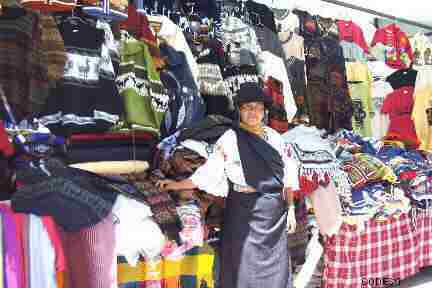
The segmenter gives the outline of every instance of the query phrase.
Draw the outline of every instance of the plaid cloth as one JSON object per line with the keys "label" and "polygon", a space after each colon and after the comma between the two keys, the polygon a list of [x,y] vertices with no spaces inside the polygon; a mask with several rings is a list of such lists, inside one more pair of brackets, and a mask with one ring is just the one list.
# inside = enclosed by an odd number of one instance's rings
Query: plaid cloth
{"label": "plaid cloth", "polygon": [[[364,231],[358,232],[354,226],[343,224],[339,233],[325,240],[325,264],[322,287],[326,288],[341,287],[345,288],[366,287],[362,282],[374,278],[382,279],[387,278],[401,280],[411,276],[418,272],[420,268],[432,264],[432,214],[423,213],[416,216],[414,220],[408,215],[404,214],[398,219],[392,219],[386,222],[377,222],[373,220],[367,222]],[[417,225],[412,225],[414,221]]]}
{"label": "plaid cloth", "polygon": [[416,244],[417,242],[419,247],[418,250],[417,261],[419,268],[423,267],[432,266],[432,210],[428,210],[427,212],[418,212],[416,219]]}

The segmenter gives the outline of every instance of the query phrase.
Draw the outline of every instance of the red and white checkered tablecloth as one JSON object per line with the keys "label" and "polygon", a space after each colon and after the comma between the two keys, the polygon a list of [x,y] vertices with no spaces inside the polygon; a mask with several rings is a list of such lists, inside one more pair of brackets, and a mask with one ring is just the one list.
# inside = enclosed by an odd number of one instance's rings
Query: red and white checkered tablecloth
{"label": "red and white checkered tablecloth", "polygon": [[416,229],[416,241],[419,246],[418,256],[417,261],[420,268],[428,266],[432,266],[432,210],[427,211],[429,212],[418,213],[416,219],[417,219],[415,227]]}
{"label": "red and white checkered tablecloth", "polygon": [[381,282],[381,288],[383,279],[401,280],[411,276],[418,272],[420,268],[432,264],[432,214],[421,213],[414,218],[418,221],[412,221],[411,215],[405,214],[397,219],[392,219],[384,223],[371,220],[367,222],[364,230],[360,231],[353,225],[343,224],[338,234],[326,239],[324,261],[323,288],[353,288],[374,287],[374,285],[366,284],[374,281],[369,279],[379,279],[375,282]]}

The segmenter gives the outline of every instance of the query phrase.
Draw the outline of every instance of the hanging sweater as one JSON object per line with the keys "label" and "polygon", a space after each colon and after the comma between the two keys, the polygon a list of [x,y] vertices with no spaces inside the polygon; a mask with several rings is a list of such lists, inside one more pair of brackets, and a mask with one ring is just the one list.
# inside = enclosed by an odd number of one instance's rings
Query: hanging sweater
{"label": "hanging sweater", "polygon": [[11,11],[0,16],[0,83],[3,87],[5,94],[14,114],[18,121],[25,117],[30,115],[32,111],[32,97],[36,90],[47,87],[48,81],[47,54],[45,54],[42,35],[43,30],[39,16],[35,13],[21,9]]}
{"label": "hanging sweater", "polygon": [[125,37],[121,44],[121,53],[120,73],[116,80],[117,85],[122,96],[126,111],[126,121],[131,125],[136,125],[137,128],[159,135],[160,125],[164,115],[168,108],[169,98],[163,86],[158,72],[153,64],[149,49],[145,43],[132,38]]}
{"label": "hanging sweater", "polygon": [[67,60],[64,71],[63,79],[57,83],[57,87],[52,92],[47,103],[44,115],[41,119],[41,123],[46,126],[57,135],[68,135],[80,132],[94,132],[107,130],[117,123],[123,111],[123,106],[114,82],[114,70],[107,46],[103,47],[106,32],[88,24],[80,23],[76,25],[70,22],[64,22],[59,25],[59,29],[63,37],[67,54]]}

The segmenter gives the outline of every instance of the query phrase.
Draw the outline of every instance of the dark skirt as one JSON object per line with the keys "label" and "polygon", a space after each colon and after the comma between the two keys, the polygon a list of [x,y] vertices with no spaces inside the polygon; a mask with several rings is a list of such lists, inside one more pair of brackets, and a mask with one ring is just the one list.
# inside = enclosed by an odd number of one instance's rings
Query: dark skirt
{"label": "dark skirt", "polygon": [[266,287],[277,288],[292,288],[291,265],[287,241],[286,222],[287,210],[284,201],[279,194],[253,193],[243,193],[230,191],[226,201],[225,217],[222,240],[222,256],[221,279],[223,288],[262,288]]}

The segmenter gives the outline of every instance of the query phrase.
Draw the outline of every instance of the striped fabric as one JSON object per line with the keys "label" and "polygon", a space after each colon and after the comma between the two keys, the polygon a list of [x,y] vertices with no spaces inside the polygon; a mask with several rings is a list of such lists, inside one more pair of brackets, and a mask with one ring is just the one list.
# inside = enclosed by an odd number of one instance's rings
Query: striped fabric
{"label": "striped fabric", "polygon": [[94,226],[75,232],[62,232],[63,243],[68,266],[67,273],[69,282],[67,287],[76,288],[80,287],[84,288],[116,288],[115,257],[115,233],[113,219],[113,215],[109,214],[106,218]]}
{"label": "striped fabric", "polygon": [[8,101],[16,118],[20,119],[29,115],[32,111],[32,99],[38,89],[47,88],[48,84],[48,77],[47,56],[42,48],[46,47],[42,41],[41,35],[43,31],[43,27],[39,15],[30,11],[23,11],[23,16],[11,18],[4,17],[0,18],[0,85],[2,85]]}
{"label": "striped fabric", "polygon": [[189,251],[186,256],[179,260],[164,260],[154,265],[142,261],[135,267],[129,266],[123,257],[118,257],[117,261],[118,277],[118,287],[122,288],[200,288],[204,287],[209,288],[214,288],[213,277],[213,272],[214,252],[212,248],[206,245],[201,248],[195,248]]}

